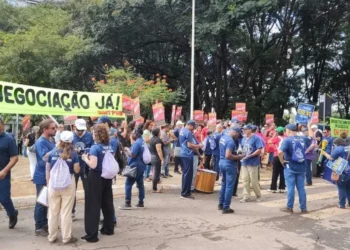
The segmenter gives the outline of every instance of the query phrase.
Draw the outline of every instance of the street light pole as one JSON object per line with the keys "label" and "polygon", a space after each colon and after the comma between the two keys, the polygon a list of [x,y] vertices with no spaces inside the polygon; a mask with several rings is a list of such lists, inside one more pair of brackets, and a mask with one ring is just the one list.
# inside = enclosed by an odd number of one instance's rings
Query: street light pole
{"label": "street light pole", "polygon": [[194,62],[195,57],[194,52],[195,54],[195,0],[192,0],[192,29],[191,48],[191,88],[190,93],[191,93],[190,112],[190,118],[193,119],[194,103],[194,87],[195,69],[195,60]]}

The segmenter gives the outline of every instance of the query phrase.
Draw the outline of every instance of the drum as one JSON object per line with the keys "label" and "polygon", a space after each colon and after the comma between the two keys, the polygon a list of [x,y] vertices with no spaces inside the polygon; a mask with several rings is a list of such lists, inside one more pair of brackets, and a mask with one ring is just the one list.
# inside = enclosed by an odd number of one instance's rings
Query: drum
{"label": "drum", "polygon": [[195,189],[198,191],[206,193],[213,193],[214,191],[214,187],[216,179],[217,173],[214,171],[209,170],[205,169],[198,169],[195,181]]}

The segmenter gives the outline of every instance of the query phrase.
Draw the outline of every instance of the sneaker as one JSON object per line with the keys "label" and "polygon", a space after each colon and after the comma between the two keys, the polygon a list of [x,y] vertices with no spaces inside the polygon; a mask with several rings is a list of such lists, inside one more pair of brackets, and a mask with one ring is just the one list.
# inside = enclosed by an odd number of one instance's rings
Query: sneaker
{"label": "sneaker", "polygon": [[15,210],[15,214],[14,215],[9,217],[9,229],[13,229],[16,225],[18,220],[18,210]]}
{"label": "sneaker", "polygon": [[338,208],[343,209],[345,209],[345,206],[342,206],[338,205]]}
{"label": "sneaker", "polygon": [[72,238],[68,241],[63,243],[65,245],[69,244],[73,244],[77,242],[78,240],[78,239],[74,237],[70,237]]}
{"label": "sneaker", "polygon": [[44,229],[43,228],[35,230],[35,235],[37,236],[46,237],[50,234]]}
{"label": "sneaker", "polygon": [[124,210],[131,210],[132,208],[130,202],[126,202],[125,204],[119,207],[119,209]]}
{"label": "sneaker", "polygon": [[278,191],[269,189],[268,192],[275,193]]}
{"label": "sneaker", "polygon": [[309,212],[306,210],[301,210],[302,215],[303,214],[307,214]]}
{"label": "sneaker", "polygon": [[234,210],[230,208],[226,209],[224,209],[222,210],[222,214],[229,214],[234,213]]}
{"label": "sneaker", "polygon": [[196,198],[194,196],[190,195],[188,196],[182,196],[179,198],[184,199],[190,199],[194,200]]}
{"label": "sneaker", "polygon": [[167,177],[174,177],[170,174],[168,174]]}
{"label": "sneaker", "polygon": [[256,201],[259,202],[263,201],[262,197],[257,197]]}
{"label": "sneaker", "polygon": [[106,236],[114,235],[114,232],[108,232],[108,233],[104,231],[106,230],[102,229],[100,231],[101,235],[108,235]]}
{"label": "sneaker", "polygon": [[280,189],[279,192],[280,193],[285,193],[285,190],[284,189]]}
{"label": "sneaker", "polygon": [[244,198],[240,200],[241,203],[245,203],[249,201],[251,199],[246,199]]}
{"label": "sneaker", "polygon": [[293,209],[291,208],[286,207],[279,210],[282,212],[293,213]]}
{"label": "sneaker", "polygon": [[312,183],[306,183],[305,186],[312,186]]}
{"label": "sneaker", "polygon": [[76,219],[75,213],[72,213],[72,221],[76,221],[77,217]]}
{"label": "sneaker", "polygon": [[136,206],[135,204],[135,207],[140,208],[144,208],[144,203],[143,202],[139,202]]}
{"label": "sneaker", "polygon": [[218,210],[223,210],[223,205],[218,205]]}

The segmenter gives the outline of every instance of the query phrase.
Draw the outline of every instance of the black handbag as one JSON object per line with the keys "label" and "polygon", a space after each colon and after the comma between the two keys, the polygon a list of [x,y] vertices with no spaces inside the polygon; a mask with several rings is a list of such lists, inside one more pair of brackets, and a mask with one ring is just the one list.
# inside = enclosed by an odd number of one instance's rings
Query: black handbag
{"label": "black handbag", "polygon": [[132,178],[136,178],[137,174],[137,167],[131,167],[127,165],[124,169],[122,173],[122,176]]}

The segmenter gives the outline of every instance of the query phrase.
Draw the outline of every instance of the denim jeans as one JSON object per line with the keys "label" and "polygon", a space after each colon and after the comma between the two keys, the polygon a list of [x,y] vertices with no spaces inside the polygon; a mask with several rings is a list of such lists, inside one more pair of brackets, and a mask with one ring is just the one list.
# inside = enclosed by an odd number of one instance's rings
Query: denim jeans
{"label": "denim jeans", "polygon": [[182,173],[182,187],[181,196],[190,196],[191,194],[191,187],[193,176],[193,157],[181,157],[181,164],[183,172]]}
{"label": "denim jeans", "polygon": [[147,179],[149,178],[151,170],[152,170],[152,165],[146,165],[146,170],[144,172],[144,178]]}
{"label": "denim jeans", "polygon": [[193,160],[193,175],[191,187],[191,191],[194,191],[195,187],[194,187],[196,175],[197,175],[197,170],[199,161],[199,157],[196,155],[194,155]]}
{"label": "denim jeans", "polygon": [[170,151],[169,153],[165,153],[164,156],[164,172],[165,176],[168,176],[169,174],[169,169],[170,155]]}
{"label": "denim jeans", "polygon": [[350,204],[350,181],[344,182],[342,181],[338,181],[337,184],[338,190],[339,202],[339,206],[343,208],[344,208],[346,204],[346,200],[348,200],[348,204]]}
{"label": "denim jeans", "polygon": [[15,210],[11,197],[11,178],[9,173],[3,180],[0,180],[0,203],[4,208],[6,210],[7,214],[8,217],[12,216],[15,214]]}
{"label": "denim jeans", "polygon": [[220,169],[222,173],[222,183],[220,193],[219,201],[219,205],[223,205],[223,209],[229,209],[230,207],[233,191],[234,185],[236,181],[237,175],[237,167],[232,164],[233,165],[225,164],[220,164]]}
{"label": "denim jeans", "polygon": [[220,169],[219,165],[220,157],[219,155],[213,155],[214,159],[214,171],[218,173],[217,174],[216,180],[219,180],[220,170]]}
{"label": "denim jeans", "polygon": [[132,187],[136,181],[137,184],[137,188],[139,189],[139,202],[142,203],[143,203],[145,196],[144,180],[143,178],[144,174],[144,170],[141,170],[139,167],[137,170],[137,177],[135,178],[131,178],[127,177],[126,179],[125,186],[125,200],[127,201],[131,201],[132,193]]}
{"label": "denim jeans", "polygon": [[287,186],[287,207],[289,208],[293,208],[294,204],[295,194],[295,188],[296,186],[298,192],[299,198],[300,208],[302,211],[306,211],[307,209],[306,203],[307,199],[306,200],[305,181],[305,173],[298,173],[294,172],[289,168],[285,168],[284,171],[285,178]]}
{"label": "denim jeans", "polygon": [[306,168],[306,183],[308,184],[312,184],[312,161],[311,159],[307,159],[305,160]]}
{"label": "denim jeans", "polygon": [[[41,229],[47,225],[48,224],[47,215],[47,207],[44,206],[36,202],[34,210],[35,228],[36,230]],[[37,196],[38,196],[41,190],[45,185],[36,184],[36,188]]]}

